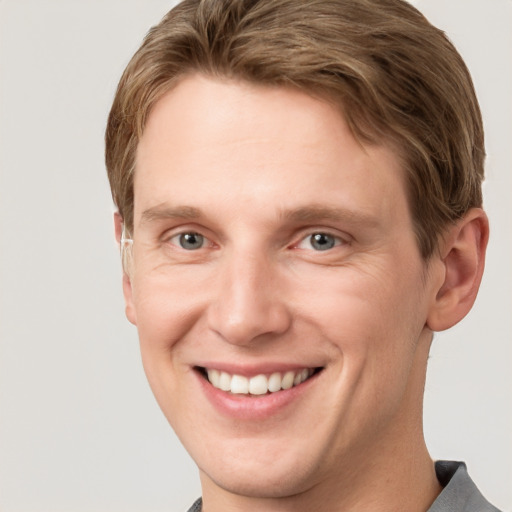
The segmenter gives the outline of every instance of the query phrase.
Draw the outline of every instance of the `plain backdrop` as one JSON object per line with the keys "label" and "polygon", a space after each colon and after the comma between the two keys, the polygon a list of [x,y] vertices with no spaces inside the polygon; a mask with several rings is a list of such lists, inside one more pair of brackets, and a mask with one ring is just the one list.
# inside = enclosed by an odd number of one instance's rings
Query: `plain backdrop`
{"label": "plain backdrop", "polygon": [[[0,512],[131,512],[184,511],[200,493],[197,471],[156,405],[142,372],[135,329],[124,318],[118,252],[113,240],[112,206],[103,163],[103,130],[119,75],[149,27],[157,22],[174,2],[159,0],[0,0],[0,477]],[[437,334],[433,346],[426,389],[425,418],[426,437],[433,457],[464,460],[483,493],[500,508],[512,510],[512,206],[512,2],[508,0],[421,0],[414,3],[455,42],[472,72],[485,119],[488,155],[485,200],[492,227],[486,274],[476,306],[470,316],[450,332]]]}

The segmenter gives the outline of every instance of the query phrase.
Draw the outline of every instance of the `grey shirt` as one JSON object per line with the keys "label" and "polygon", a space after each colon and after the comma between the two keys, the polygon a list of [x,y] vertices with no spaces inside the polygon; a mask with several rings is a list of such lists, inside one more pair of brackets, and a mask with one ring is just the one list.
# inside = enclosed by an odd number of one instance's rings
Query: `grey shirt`
{"label": "grey shirt", "polygon": [[[427,512],[501,512],[484,498],[474,483],[468,475],[466,466],[463,462],[445,461],[436,461],[435,466],[436,474],[439,481],[444,488]],[[200,497],[192,506],[188,512],[201,512],[202,508],[202,501]]]}
{"label": "grey shirt", "polygon": [[497,508],[492,505],[485,499],[469,476],[467,470],[465,463],[461,462],[447,461],[437,461],[435,464],[436,474],[439,481],[444,488],[427,512],[500,512]]}

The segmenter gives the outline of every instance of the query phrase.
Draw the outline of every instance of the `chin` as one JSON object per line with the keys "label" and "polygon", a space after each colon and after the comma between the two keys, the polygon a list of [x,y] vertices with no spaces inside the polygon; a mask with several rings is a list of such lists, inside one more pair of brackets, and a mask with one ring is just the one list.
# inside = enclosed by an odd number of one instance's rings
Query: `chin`
{"label": "chin", "polygon": [[211,480],[217,486],[233,494],[254,498],[282,498],[294,495],[300,494],[312,486],[311,477],[302,471],[298,472],[300,465],[300,461],[297,461],[293,468],[282,472],[260,470],[258,471],[250,470],[240,471],[236,474],[232,473],[227,474],[225,469],[212,472],[212,474],[205,473],[205,476]]}
{"label": "chin", "polygon": [[301,449],[293,450],[289,445],[287,451],[283,452],[282,441],[280,448],[273,453],[269,446],[260,449],[256,446],[254,450],[238,450],[234,448],[230,454],[225,452],[207,460],[196,460],[203,477],[209,479],[217,486],[233,494],[256,498],[280,498],[300,494],[313,486],[319,465],[311,462],[311,457]]}

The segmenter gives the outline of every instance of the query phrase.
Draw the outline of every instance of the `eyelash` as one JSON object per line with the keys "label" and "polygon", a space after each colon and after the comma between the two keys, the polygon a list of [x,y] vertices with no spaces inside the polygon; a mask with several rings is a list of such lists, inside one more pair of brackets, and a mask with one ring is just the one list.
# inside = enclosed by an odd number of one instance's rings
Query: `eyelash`
{"label": "eyelash", "polygon": [[[302,236],[298,242],[290,245],[289,247],[293,249],[306,250],[312,249],[315,252],[321,252],[328,251],[336,247],[349,244],[347,240],[326,230],[314,230]],[[189,252],[193,252],[205,248],[206,243],[211,247],[215,245],[211,240],[197,231],[193,230],[189,230],[173,234],[172,236],[166,237],[165,242],[169,243],[175,247]],[[182,237],[186,237],[188,235],[198,237],[200,237],[204,243],[199,247],[195,249],[188,249],[182,246]],[[325,239],[327,238],[331,239],[333,244],[323,249],[319,249],[315,250],[313,244],[313,237],[317,237],[317,243],[320,244],[325,243]],[[301,244],[306,243],[309,238],[310,247],[300,247]]]}
{"label": "eyelash", "polygon": [[[200,233],[196,231],[190,230],[192,231],[185,231],[172,235],[165,240],[172,245],[181,249],[188,250],[180,244],[180,240],[175,243],[172,242],[173,239],[181,240],[181,237],[185,237],[188,235],[192,236],[199,237],[206,243],[209,242],[211,246],[213,243],[206,237]],[[204,244],[203,244],[195,250],[198,250],[204,248]],[[191,249],[190,252],[194,252]]]}
{"label": "eyelash", "polygon": [[[333,245],[326,247],[322,249],[318,249],[314,252],[320,252],[327,251],[339,246],[347,244],[348,242],[339,236],[333,234],[326,231],[315,231],[308,234],[301,239],[294,247],[306,250],[310,248],[306,248],[300,247],[301,244],[309,242],[309,243],[314,250],[313,245],[315,241],[320,244],[322,244],[321,240],[324,239],[329,238],[333,241]],[[315,236],[316,240],[313,238]]]}

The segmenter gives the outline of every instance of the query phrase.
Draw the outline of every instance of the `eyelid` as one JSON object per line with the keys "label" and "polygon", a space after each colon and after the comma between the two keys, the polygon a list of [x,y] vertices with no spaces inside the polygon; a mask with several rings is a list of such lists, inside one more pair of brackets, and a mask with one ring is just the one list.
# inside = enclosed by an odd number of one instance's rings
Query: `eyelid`
{"label": "eyelid", "polygon": [[167,230],[160,238],[163,243],[167,243],[173,247],[182,250],[186,250],[178,244],[170,241],[185,234],[196,234],[201,236],[204,240],[204,246],[196,250],[198,250],[210,247],[214,247],[216,245],[209,236],[206,235],[204,229],[199,229],[190,225],[186,226],[181,226]]}
{"label": "eyelid", "polygon": [[[162,243],[168,243],[174,247],[183,250],[179,243],[174,243],[170,242],[172,239],[188,233],[194,233],[200,235],[204,238],[205,244],[201,249],[218,246],[212,239],[213,237],[209,234],[209,230],[204,228],[187,224],[189,225],[182,225],[167,230],[159,237]],[[309,237],[315,234],[323,234],[334,237],[338,242],[334,247],[346,245],[350,245],[353,239],[349,234],[330,228],[320,227],[310,227],[300,230],[293,238],[296,241],[289,245],[290,248],[295,248]]]}
{"label": "eyelid", "polygon": [[[304,242],[310,237],[315,234],[321,234],[329,236],[334,238],[337,242],[330,250],[340,246],[348,245],[352,242],[352,237],[344,233],[336,232],[334,230],[327,228],[308,228],[308,231],[302,231],[297,238],[298,238],[298,241],[292,244],[292,248],[296,248],[306,250],[315,250],[312,248],[300,248],[299,245]],[[317,252],[322,252],[320,251],[314,251]]]}

